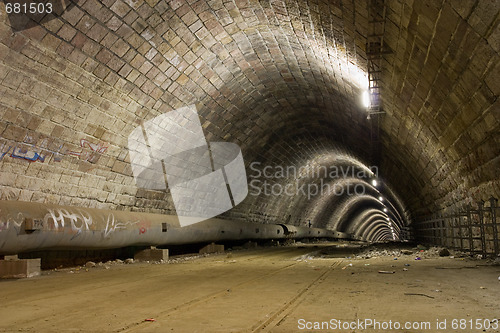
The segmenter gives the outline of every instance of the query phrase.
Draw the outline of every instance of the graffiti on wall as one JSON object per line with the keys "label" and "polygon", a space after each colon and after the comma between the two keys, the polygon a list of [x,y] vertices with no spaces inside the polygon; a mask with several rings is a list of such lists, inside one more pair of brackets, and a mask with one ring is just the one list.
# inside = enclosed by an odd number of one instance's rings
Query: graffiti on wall
{"label": "graffiti on wall", "polygon": [[[114,214],[110,213],[105,216],[92,217],[92,214],[82,209],[75,209],[58,208],[54,209],[48,209],[43,219],[34,219],[33,222],[35,225],[33,230],[42,230],[42,229],[73,234],[72,240],[76,238],[86,231],[100,232],[104,238],[108,238],[117,231],[128,229],[135,226],[134,230],[139,230],[139,234],[145,233],[151,225],[150,221],[145,222],[139,220],[122,222],[115,218]],[[0,209],[0,233],[6,231],[11,227],[14,227],[18,235],[22,232],[21,228],[26,219],[23,213],[19,212],[14,217],[3,215]]]}
{"label": "graffiti on wall", "polygon": [[57,231],[70,230],[76,234],[71,238],[73,239],[79,236],[83,231],[101,231],[104,237],[105,238],[109,238],[115,231],[120,230],[127,229],[128,226],[132,226],[140,222],[138,221],[134,221],[122,222],[118,221],[112,213],[102,218],[102,225],[100,222],[101,218],[94,219],[91,214],[79,209],[71,210],[61,208],[57,209],[49,209],[43,220],[44,220],[44,225],[49,229]]}
{"label": "graffiti on wall", "polygon": [[80,152],[71,151],[67,154],[79,157],[81,159],[92,163],[96,163],[101,155],[109,148],[102,143],[95,144],[85,139],[80,139],[80,145],[82,149]]}
{"label": "graffiti on wall", "polygon": [[148,231],[149,228],[151,228],[151,222],[149,221],[141,221],[138,226],[139,230],[139,235],[144,234]]}
{"label": "graffiti on wall", "polygon": [[45,161],[47,154],[42,152],[38,150],[33,149],[25,145],[7,145],[6,143],[2,143],[0,147],[0,161],[3,159],[5,155],[9,154],[10,157],[16,159],[21,159],[26,160],[30,162],[34,162],[39,161],[42,163]]}
{"label": "graffiti on wall", "polygon": [[71,226],[71,229],[78,234],[80,234],[82,230],[90,230],[90,226],[94,223],[91,215],[85,213],[79,210],[75,213],[76,212],[71,212],[65,209],[48,209],[48,213],[44,216],[44,222],[48,225],[48,221],[52,220],[53,229],[57,230],[66,226]]}
{"label": "graffiti on wall", "polygon": [[86,139],[81,139],[79,145],[81,149],[80,151],[68,151],[68,149],[64,148],[64,143],[59,145],[54,149],[49,149],[50,141],[47,137],[38,142],[30,135],[26,135],[22,143],[12,142],[1,138],[0,141],[0,162],[7,156],[14,159],[19,159],[31,162],[37,162],[44,163],[46,160],[49,161],[51,156],[53,162],[61,162],[64,156],[68,155],[77,157],[81,160],[87,161],[91,163],[97,163],[100,157],[108,148],[106,144],[101,142],[97,143],[92,142]]}
{"label": "graffiti on wall", "polygon": [[117,230],[124,229],[126,229],[128,225],[133,225],[139,223],[139,221],[131,222],[124,222],[126,223],[116,221],[114,216],[113,214],[109,214],[106,222],[106,226],[103,232],[104,239],[105,238],[107,238],[113,233]]}
{"label": "graffiti on wall", "polygon": [[20,211],[15,217],[11,217],[3,216],[1,210],[0,211],[0,232],[5,231],[6,231],[12,226],[14,227],[18,235],[20,234],[20,228],[22,224],[25,219],[23,214]]}

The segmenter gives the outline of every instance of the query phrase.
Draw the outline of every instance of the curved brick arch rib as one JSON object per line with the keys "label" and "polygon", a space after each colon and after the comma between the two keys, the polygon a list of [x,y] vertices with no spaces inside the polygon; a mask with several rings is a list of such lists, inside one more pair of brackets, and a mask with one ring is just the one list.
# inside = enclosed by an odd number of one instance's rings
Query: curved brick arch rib
{"label": "curved brick arch rib", "polygon": [[389,230],[384,228],[385,229],[380,229],[372,236],[371,236],[374,241],[387,241],[392,239],[392,236]]}
{"label": "curved brick arch rib", "polygon": [[379,210],[373,209],[371,210],[367,210],[362,213],[358,215],[357,219],[359,219],[359,223],[353,223],[348,231],[352,233],[357,237],[366,238],[366,229],[377,219],[383,219],[387,218]]}

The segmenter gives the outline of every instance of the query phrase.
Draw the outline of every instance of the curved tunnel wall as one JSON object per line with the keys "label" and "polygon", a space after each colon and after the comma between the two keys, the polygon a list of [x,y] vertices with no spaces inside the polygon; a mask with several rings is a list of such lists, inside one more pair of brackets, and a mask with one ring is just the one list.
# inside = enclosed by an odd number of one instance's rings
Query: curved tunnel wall
{"label": "curved tunnel wall", "polygon": [[[366,55],[363,49],[368,28],[366,2],[268,1],[201,1],[191,4],[186,1],[82,0],[72,2],[66,10],[14,29],[7,15],[0,16],[0,179],[1,199],[108,209],[173,214],[175,210],[169,191],[144,190],[135,186],[127,145],[127,135],[147,120],[187,105],[196,104],[207,141],[234,142],[242,148],[248,174],[252,163],[300,167],[324,156],[345,155],[368,167],[372,162],[371,124],[361,106],[360,96],[366,82]],[[379,174],[389,186],[385,190],[407,225],[410,215],[417,216],[449,206],[500,195],[500,185],[497,171],[500,163],[499,86],[496,79],[500,70],[499,51],[498,4],[484,1],[454,2],[416,1],[412,4],[395,2],[388,5],[384,40],[392,52],[384,56],[382,86],[385,115],[380,116],[381,150]],[[323,203],[326,212],[315,206],[326,199],[304,200],[279,197],[249,196],[243,203],[223,216],[256,222],[328,225],[328,203]],[[276,181],[283,186],[296,180],[285,178]],[[0,4],[0,10],[5,15],[5,4]],[[343,165],[333,160],[326,165]]]}

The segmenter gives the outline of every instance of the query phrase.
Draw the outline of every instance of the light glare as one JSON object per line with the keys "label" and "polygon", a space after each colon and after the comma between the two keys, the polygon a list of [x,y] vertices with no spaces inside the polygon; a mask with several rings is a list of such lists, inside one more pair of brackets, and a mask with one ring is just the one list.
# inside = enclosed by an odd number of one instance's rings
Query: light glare
{"label": "light glare", "polygon": [[370,106],[370,100],[368,91],[363,91],[362,96],[362,98],[363,106],[367,108]]}

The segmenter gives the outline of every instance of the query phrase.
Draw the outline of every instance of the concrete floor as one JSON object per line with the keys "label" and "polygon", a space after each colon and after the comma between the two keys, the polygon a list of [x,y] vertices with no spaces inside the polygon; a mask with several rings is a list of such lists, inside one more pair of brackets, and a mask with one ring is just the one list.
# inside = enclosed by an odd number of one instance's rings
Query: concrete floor
{"label": "concrete floor", "polygon": [[[150,264],[114,265],[109,268],[73,269],[45,272],[43,276],[31,279],[0,281],[0,332],[281,332],[314,331],[315,322],[330,322],[330,331],[323,325],[324,331],[358,332],[484,332],[474,326],[486,319],[500,319],[500,266],[487,266],[483,261],[443,258],[427,259],[415,261],[413,256],[401,256],[397,261],[390,257],[365,259],[325,258],[311,259],[307,254],[335,244],[322,243],[318,245],[267,248],[234,252],[230,255],[215,255],[169,264]],[[353,327],[346,329],[335,328],[336,320],[360,323],[367,319],[378,321],[379,327]],[[430,328],[391,330],[388,325],[396,326],[395,322],[425,325],[428,321]],[[466,329],[453,329],[454,320],[461,320]],[[446,319],[446,329],[437,329],[437,320],[443,325]],[[484,330],[488,332],[500,332],[498,327]],[[383,274],[378,271],[394,271],[394,274]]]}

